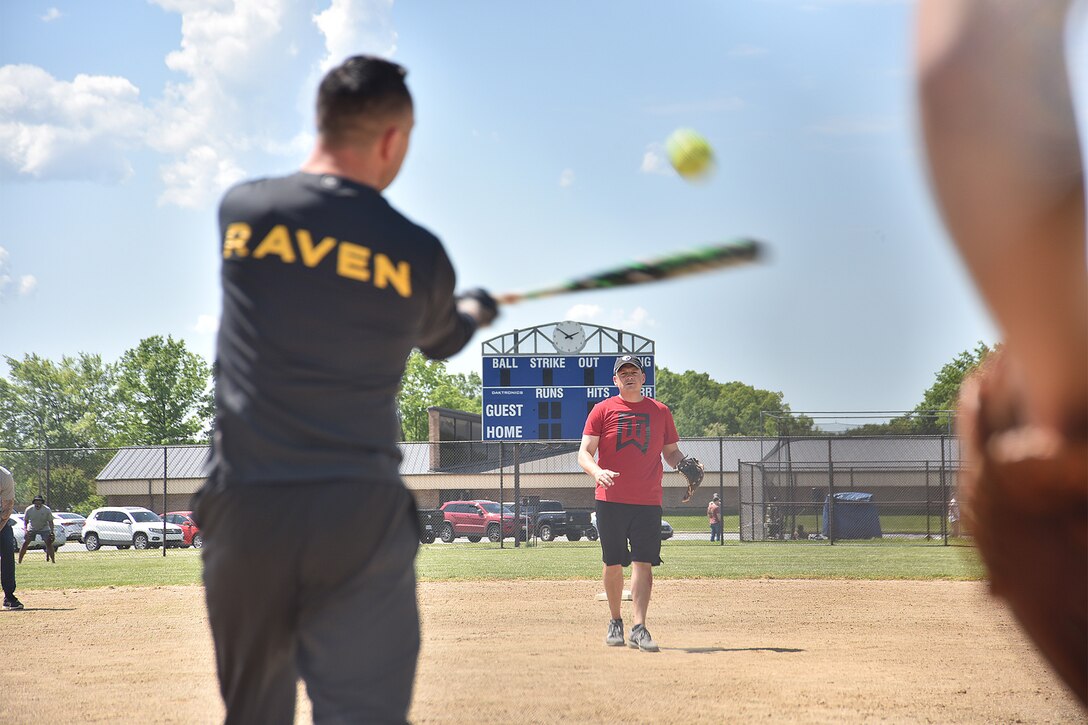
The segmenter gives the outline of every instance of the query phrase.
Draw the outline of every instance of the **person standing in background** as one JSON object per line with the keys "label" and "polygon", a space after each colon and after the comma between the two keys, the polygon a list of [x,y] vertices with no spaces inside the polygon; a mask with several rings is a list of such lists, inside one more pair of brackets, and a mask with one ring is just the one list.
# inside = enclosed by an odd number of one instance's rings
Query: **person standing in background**
{"label": "person standing in background", "polygon": [[25,608],[15,595],[16,588],[15,561],[16,542],[13,530],[13,522],[10,517],[14,510],[15,500],[15,481],[10,471],[0,465],[0,583],[4,592],[3,610],[20,610]]}
{"label": "person standing in background", "polygon": [[710,541],[721,541],[722,537],[722,527],[721,506],[719,494],[714,493],[707,509],[707,514],[711,536]]}

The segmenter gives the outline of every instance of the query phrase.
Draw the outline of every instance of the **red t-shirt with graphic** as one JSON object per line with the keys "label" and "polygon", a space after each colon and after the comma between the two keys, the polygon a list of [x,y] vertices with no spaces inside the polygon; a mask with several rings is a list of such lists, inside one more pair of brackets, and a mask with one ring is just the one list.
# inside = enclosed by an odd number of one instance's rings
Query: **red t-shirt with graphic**
{"label": "red t-shirt with graphic", "polygon": [[645,398],[637,403],[628,403],[618,395],[597,403],[588,416],[583,433],[599,437],[597,461],[602,468],[618,472],[611,487],[596,486],[596,500],[621,503],[660,506],[662,502],[662,450],[665,445],[678,442],[679,438],[671,412],[667,406],[651,398]]}

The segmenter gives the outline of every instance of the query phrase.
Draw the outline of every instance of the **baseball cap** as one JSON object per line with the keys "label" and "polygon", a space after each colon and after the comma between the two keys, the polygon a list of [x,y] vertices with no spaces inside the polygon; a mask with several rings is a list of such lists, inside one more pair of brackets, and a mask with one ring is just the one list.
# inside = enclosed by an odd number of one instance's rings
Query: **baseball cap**
{"label": "baseball cap", "polygon": [[630,364],[636,366],[641,371],[643,371],[643,367],[639,361],[635,356],[627,354],[617,357],[614,366],[614,374],[618,372],[620,368],[624,365]]}
{"label": "baseball cap", "polygon": [[714,493],[716,494],[713,494],[712,499],[717,500],[720,498],[718,493]]}
{"label": "baseball cap", "polygon": [[38,502],[40,501],[44,503],[44,498],[40,495],[36,495],[32,500],[32,502]]}

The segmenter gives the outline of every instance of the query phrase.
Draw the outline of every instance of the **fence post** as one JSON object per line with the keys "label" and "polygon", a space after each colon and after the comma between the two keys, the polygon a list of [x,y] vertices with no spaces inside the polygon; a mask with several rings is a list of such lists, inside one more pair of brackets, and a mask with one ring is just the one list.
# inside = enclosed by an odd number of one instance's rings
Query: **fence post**
{"label": "fence post", "polygon": [[744,507],[742,491],[743,483],[743,478],[741,474],[741,461],[738,457],[737,462],[738,494],[738,541],[746,541],[743,535],[744,517],[743,507]]}
{"label": "fence post", "polygon": [[945,472],[945,439],[943,435],[941,438],[941,459],[940,480],[942,503],[941,511],[942,533],[943,545],[948,546],[948,523],[946,513],[949,504],[947,492],[947,482]]}
{"label": "fence post", "polygon": [[[787,439],[786,449],[787,453],[787,479],[788,483],[787,488],[789,492],[790,502],[790,514],[788,526],[791,534],[796,528],[796,513],[795,509],[796,493],[795,477],[792,468],[792,455],[789,446],[789,439]],[[783,521],[783,529],[788,525]],[[785,530],[783,530],[782,534],[785,539]]]}
{"label": "fence post", "polygon": [[167,526],[165,516],[168,509],[167,502],[168,454],[168,447],[164,445],[163,448],[163,504],[163,537],[162,554],[165,559],[167,553]]}
{"label": "fence post", "polygon": [[45,450],[45,499],[50,502],[51,505],[55,505],[52,500],[51,495],[51,485],[50,462],[50,451],[48,447]]}
{"label": "fence post", "polygon": [[834,469],[832,453],[832,440],[828,438],[828,485],[829,489],[828,500],[828,539],[830,545],[834,545],[835,537],[835,507],[834,484]]}
{"label": "fence post", "polygon": [[[724,443],[723,438],[719,435],[719,497],[720,501],[719,510],[720,521],[719,526],[719,545],[724,545],[724,504],[725,500],[724,489]],[[739,462],[738,464],[738,513],[739,511]]]}
{"label": "fence post", "polygon": [[[504,509],[502,505],[504,497],[503,457],[503,441],[499,440],[499,493],[500,515],[500,533],[501,535],[502,520]],[[500,549],[504,549],[504,537],[500,537]],[[515,533],[515,540],[514,544],[516,548],[519,543]],[[515,512],[517,512],[518,501],[515,497]]]}
{"label": "fence post", "polygon": [[[520,482],[520,455],[521,441],[514,441],[513,464],[513,494],[515,502],[520,501],[521,497]],[[519,544],[515,535],[515,546],[516,548]],[[503,534],[500,529],[500,536]]]}
{"label": "fence post", "polygon": [[926,541],[931,540],[931,504],[930,481],[930,463],[927,459],[925,462],[925,485],[926,505],[925,509],[926,521]]}

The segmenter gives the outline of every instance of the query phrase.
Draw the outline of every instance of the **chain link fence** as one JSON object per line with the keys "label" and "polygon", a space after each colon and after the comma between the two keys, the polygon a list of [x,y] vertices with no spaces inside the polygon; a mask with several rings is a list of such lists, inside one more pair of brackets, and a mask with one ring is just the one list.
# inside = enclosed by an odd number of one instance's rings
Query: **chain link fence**
{"label": "chain link fence", "polygon": [[[11,471],[16,481],[16,513],[22,513],[36,495],[41,495],[54,513],[54,522],[64,529],[64,539],[58,538],[60,552],[112,550],[131,551],[154,550],[165,554],[168,548],[186,548],[203,543],[196,527],[183,521],[188,518],[189,499],[203,481],[203,469],[207,445],[111,448],[0,450],[0,464]],[[89,527],[85,527],[92,512],[99,512]],[[17,520],[16,539],[20,539],[22,522]]]}
{"label": "chain link fence", "polygon": [[815,541],[828,543],[885,540],[904,542],[954,544],[963,542],[959,529],[960,508],[954,498],[957,479],[961,466],[958,439],[948,436],[784,438],[760,461],[738,462],[740,506],[739,531],[741,541]]}
{"label": "chain link fence", "polygon": [[[720,545],[741,542],[798,542],[831,544],[878,540],[902,543],[946,545],[960,543],[957,507],[953,499],[960,462],[958,443],[953,436],[807,437],[799,438],[702,438],[680,440],[681,451],[701,459],[706,471],[704,482],[691,501],[682,503],[687,481],[668,467],[663,477],[663,539],[670,545]],[[424,545],[502,548],[528,546],[596,546],[594,486],[578,465],[576,441],[507,442],[460,441],[402,444],[402,477],[418,505]],[[34,495],[41,494],[53,511],[85,515],[105,508],[140,507],[169,520],[153,522],[94,522],[94,539],[86,540],[82,527],[70,526],[64,551],[119,550],[135,552],[146,547],[166,554],[168,548],[199,546],[198,530],[184,520],[191,496],[202,485],[207,446],[160,446],[104,449],[0,450],[0,463],[16,476],[17,512],[29,506]],[[707,507],[715,493],[721,499],[722,539],[712,542]],[[120,525],[111,532],[104,531],[107,523]]]}

